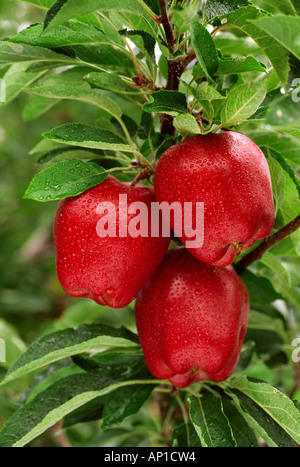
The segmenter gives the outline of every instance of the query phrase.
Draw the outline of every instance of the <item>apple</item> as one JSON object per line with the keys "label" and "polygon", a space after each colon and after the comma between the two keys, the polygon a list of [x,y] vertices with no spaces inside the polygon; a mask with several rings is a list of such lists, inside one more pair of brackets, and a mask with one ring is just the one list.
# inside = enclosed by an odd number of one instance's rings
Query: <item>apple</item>
{"label": "apple", "polygon": [[247,326],[249,310],[249,299],[246,287],[231,265],[221,268],[205,264],[194,257],[183,247],[169,250],[165,260],[140,292],[136,300],[135,315],[140,340],[147,366],[154,376],[160,379],[168,379],[175,387],[182,388],[199,381],[208,380],[219,382],[227,379],[234,371],[238,362]]}
{"label": "apple", "polygon": [[[222,133],[191,137],[168,149],[159,160],[155,173],[154,186],[156,198],[159,203],[165,202],[169,205],[176,203],[180,205],[182,209],[181,225],[184,226],[184,203],[192,203],[194,211],[192,222],[194,230],[193,235],[187,235],[183,229],[178,234],[174,216],[170,218],[170,224],[172,228],[192,254],[201,261],[214,266],[224,267],[232,263],[238,254],[254,245],[257,240],[267,237],[272,230],[275,219],[275,214],[270,173],[265,156],[255,143],[245,136],[235,132],[230,131]],[[204,209],[203,222],[197,222],[196,207],[198,203],[204,203]],[[197,243],[194,239],[201,239],[202,234],[203,240]]]}
{"label": "apple", "polygon": [[[77,298],[89,298],[101,305],[107,305],[113,308],[122,308],[134,300],[140,290],[163,260],[170,242],[170,237],[156,236],[151,238],[151,204],[155,202],[154,192],[152,187],[140,185],[132,186],[127,183],[123,183],[110,175],[103,183],[91,188],[79,196],[66,198],[59,203],[54,224],[54,241],[56,252],[56,262],[58,278],[64,290],[69,296]],[[148,208],[139,214],[139,208],[143,207]]]}

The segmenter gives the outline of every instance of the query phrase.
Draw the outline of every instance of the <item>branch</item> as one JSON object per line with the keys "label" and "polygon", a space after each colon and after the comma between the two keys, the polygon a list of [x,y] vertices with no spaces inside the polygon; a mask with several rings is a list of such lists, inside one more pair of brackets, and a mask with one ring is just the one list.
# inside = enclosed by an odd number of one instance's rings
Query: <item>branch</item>
{"label": "branch", "polygon": [[159,0],[160,9],[161,13],[161,22],[164,28],[166,36],[166,38],[169,50],[171,54],[174,52],[174,37],[172,27],[170,23],[167,11],[166,2],[166,0]]}
{"label": "branch", "polygon": [[265,253],[274,246],[282,240],[288,237],[297,230],[300,226],[300,215],[292,221],[277,232],[271,236],[267,237],[257,248],[248,254],[235,265],[237,272],[240,274],[250,265],[256,261],[260,260]]}

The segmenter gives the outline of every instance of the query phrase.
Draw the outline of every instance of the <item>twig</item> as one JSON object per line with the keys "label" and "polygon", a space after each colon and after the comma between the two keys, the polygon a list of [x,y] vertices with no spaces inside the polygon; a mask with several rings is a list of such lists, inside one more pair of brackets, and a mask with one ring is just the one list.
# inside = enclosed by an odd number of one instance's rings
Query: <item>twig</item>
{"label": "twig", "polygon": [[165,33],[168,46],[170,53],[174,53],[174,44],[175,42],[172,27],[170,23],[167,11],[166,2],[166,0],[159,0],[160,9],[161,13],[161,22],[163,26]]}
{"label": "twig", "polygon": [[238,273],[240,274],[250,265],[256,261],[260,260],[263,255],[270,249],[282,240],[288,237],[297,230],[300,226],[300,215],[295,219],[271,236],[267,237],[258,247],[248,254],[238,262],[235,266]]}

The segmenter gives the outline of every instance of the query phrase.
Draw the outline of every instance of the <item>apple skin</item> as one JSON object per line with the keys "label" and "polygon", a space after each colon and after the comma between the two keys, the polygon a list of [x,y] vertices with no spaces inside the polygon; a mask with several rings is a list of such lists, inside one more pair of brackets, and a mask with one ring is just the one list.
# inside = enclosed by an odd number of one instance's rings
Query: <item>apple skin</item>
{"label": "apple skin", "polygon": [[247,327],[249,308],[249,299],[246,287],[232,267],[220,268],[202,263],[193,257],[184,247],[170,250],[162,264],[138,295],[135,308],[135,315],[140,340],[147,366],[154,376],[160,379],[168,379],[176,387],[183,388],[199,381],[208,380],[219,382],[227,379],[233,373],[238,362]]}
{"label": "apple skin", "polygon": [[[109,175],[104,182],[75,197],[66,198],[59,203],[54,223],[54,241],[56,252],[56,266],[58,278],[63,288],[68,295],[75,298],[89,298],[101,305],[107,305],[113,308],[121,308],[126,306],[134,300],[140,290],[163,260],[170,242],[170,238],[163,237],[151,238],[150,233],[150,206],[155,200],[153,188],[141,185],[132,186],[121,182]],[[111,202],[117,207],[117,226],[120,220],[119,203],[119,194],[127,194],[128,204],[135,202],[144,202],[149,208],[149,237],[132,237],[100,238],[97,233],[97,224],[102,215],[96,212],[99,202]],[[128,222],[137,215],[128,214]],[[109,212],[103,210],[103,215]]]}
{"label": "apple skin", "polygon": [[[224,267],[232,263],[240,252],[249,248],[258,240],[267,237],[272,230],[275,220],[275,216],[271,178],[266,158],[258,146],[247,137],[236,132],[229,131],[223,133],[192,137],[168,149],[159,160],[155,173],[154,184],[156,198],[158,202],[178,203],[192,202],[194,208],[196,202],[204,202],[204,242],[201,248],[189,248],[186,244],[188,239],[184,234],[180,237],[183,243],[195,257],[201,261],[215,266]],[[171,227],[174,231],[174,221],[171,217]]]}

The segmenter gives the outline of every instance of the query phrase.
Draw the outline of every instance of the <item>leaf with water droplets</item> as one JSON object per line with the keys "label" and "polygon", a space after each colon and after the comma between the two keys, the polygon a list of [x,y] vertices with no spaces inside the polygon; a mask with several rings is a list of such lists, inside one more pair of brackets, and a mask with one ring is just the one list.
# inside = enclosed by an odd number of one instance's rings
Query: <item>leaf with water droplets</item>
{"label": "leaf with water droplets", "polygon": [[95,163],[88,163],[75,159],[60,162],[42,171],[34,177],[29,187],[25,193],[23,198],[44,202],[58,200],[72,196],[76,196],[82,193],[88,189],[104,181],[108,175],[108,171],[102,167]]}
{"label": "leaf with water droplets", "polygon": [[99,324],[90,324],[88,325],[82,325],[76,328],[70,328],[47,334],[43,336],[33,343],[23,355],[16,361],[0,384],[2,385],[62,359],[75,355],[94,350],[111,348],[138,347],[138,337],[134,334],[123,327],[121,328],[115,328],[111,326]]}
{"label": "leaf with water droplets", "polygon": [[49,140],[73,146],[78,146],[86,148],[130,152],[136,152],[136,148],[135,145],[126,144],[121,137],[110,131],[105,129],[101,129],[78,123],[71,124],[66,124],[56,128],[42,135]]}
{"label": "leaf with water droplets", "polygon": [[205,395],[201,397],[190,396],[190,416],[191,420],[203,447],[236,447],[236,442],[233,436],[231,427],[227,418],[224,413],[221,399],[218,398],[212,395]]}

